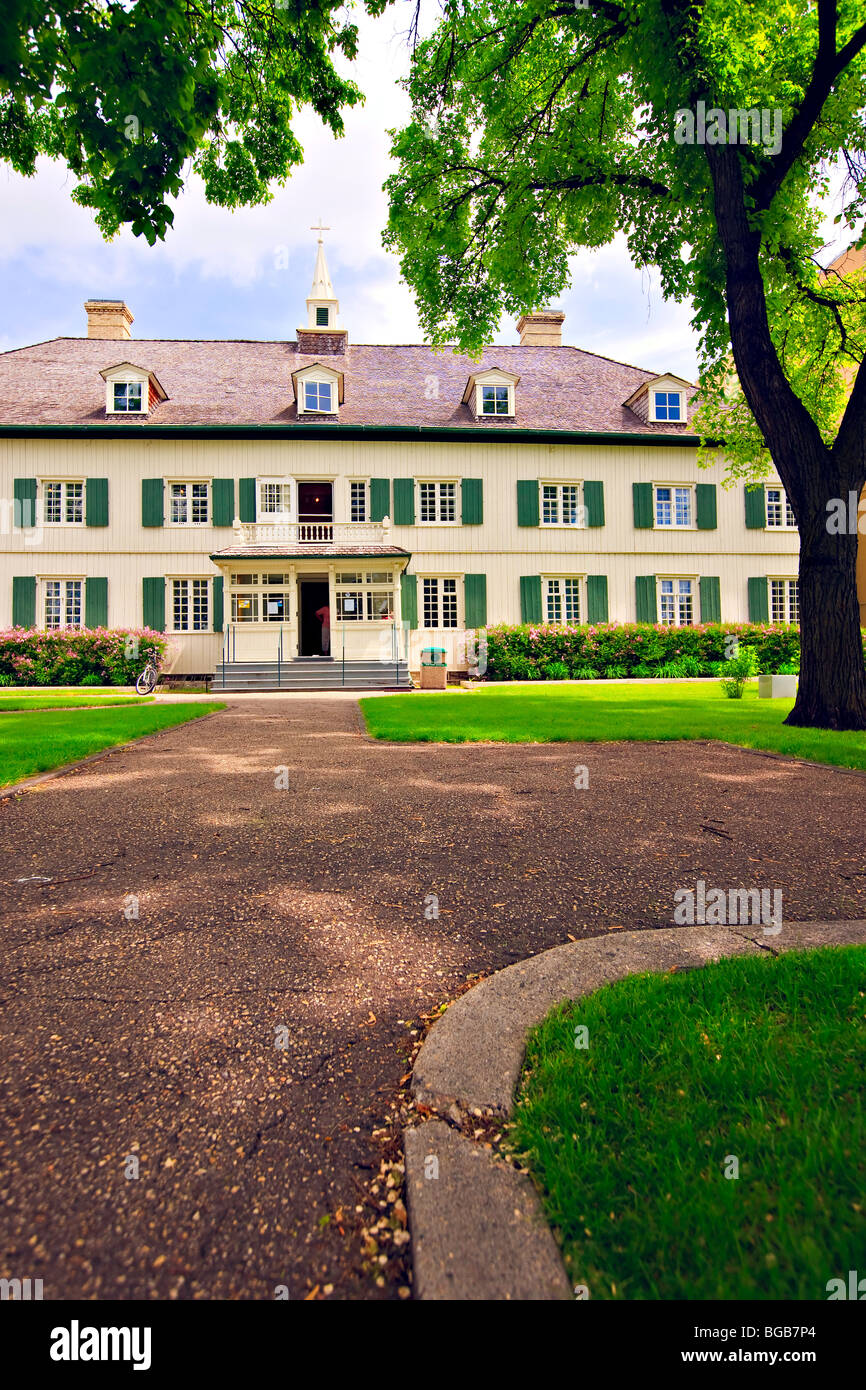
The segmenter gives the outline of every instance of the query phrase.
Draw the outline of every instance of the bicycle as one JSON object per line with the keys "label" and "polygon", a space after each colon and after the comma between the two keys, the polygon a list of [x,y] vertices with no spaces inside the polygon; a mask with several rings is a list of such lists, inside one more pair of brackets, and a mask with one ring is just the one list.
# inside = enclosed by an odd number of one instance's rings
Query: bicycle
{"label": "bicycle", "polygon": [[158,680],[158,671],[154,661],[149,659],[136,681],[136,692],[140,695],[149,695],[154,689]]}

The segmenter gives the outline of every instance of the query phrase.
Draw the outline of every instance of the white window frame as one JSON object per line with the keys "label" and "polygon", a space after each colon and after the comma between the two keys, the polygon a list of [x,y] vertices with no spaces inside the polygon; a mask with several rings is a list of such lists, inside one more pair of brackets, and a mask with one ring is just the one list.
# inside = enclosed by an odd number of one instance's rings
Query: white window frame
{"label": "white window frame", "polygon": [[[650,409],[649,418],[650,422],[681,424],[685,422],[686,418],[684,392],[675,388],[654,386],[650,388]],[[660,416],[657,412],[657,395],[677,396],[679,404],[679,414],[676,419],[672,419],[666,415]],[[667,403],[663,409],[667,410],[671,407]]]}
{"label": "white window frame", "polygon": [[[352,628],[364,626],[371,627],[381,626],[385,622],[393,622],[396,614],[395,575],[393,568],[376,569],[364,564],[353,568],[345,567],[334,572],[335,625],[347,624]],[[377,608],[383,601],[387,603],[387,613],[377,612]],[[346,609],[346,600],[350,600],[356,607]],[[382,574],[385,578],[374,578]]]}
{"label": "white window frame", "polygon": [[[797,525],[785,488],[780,484],[766,484],[765,489],[765,528],[774,531],[781,530],[786,531],[797,530]],[[780,494],[779,502],[773,503],[773,507],[779,507],[781,519],[777,522],[770,519],[770,510],[771,506],[770,497],[770,492],[776,492]]]}
{"label": "white window frame", "polygon": [[[369,522],[370,516],[369,478],[349,478],[346,483],[346,516],[349,521],[358,524]],[[361,488],[363,493],[363,503],[364,517],[356,519],[353,515],[354,504],[353,499],[353,492],[354,488]]]}
{"label": "white window frame", "polygon": [[[514,418],[514,388],[511,383],[490,381],[476,383],[476,407],[478,416],[485,419],[501,419]],[[485,411],[484,406],[484,390],[491,390],[495,392],[506,391],[506,410]],[[494,394],[494,403],[496,399]]]}
{"label": "white window frame", "polygon": [[[213,576],[194,575],[171,575],[166,578],[167,593],[166,598],[166,606],[169,632],[185,636],[199,636],[213,633]],[[189,585],[187,600],[188,620],[192,618],[194,597],[193,583],[204,583],[207,606],[206,622],[204,627],[176,627],[175,622],[175,585],[181,583]]]}
{"label": "white window frame", "polygon": [[[294,520],[296,516],[297,498],[297,487],[295,478],[283,476],[258,476],[256,480],[256,520],[258,524],[286,524]],[[282,496],[283,502],[288,497],[288,509],[284,508],[278,512],[265,512],[262,508],[262,487],[276,485],[284,489]]]}
{"label": "white window frame", "polygon": [[[576,574],[541,575],[542,591],[542,620],[545,625],[562,626],[578,625],[586,622],[586,575]],[[578,616],[568,616],[567,612],[569,599],[566,587],[567,583],[577,585],[577,594]],[[551,586],[556,586],[558,593],[558,616],[550,617],[551,609],[557,606],[552,601]]]}
{"label": "white window frame", "polygon": [[[460,516],[459,479],[451,478],[425,478],[416,479],[416,523],[420,526],[436,526],[451,527],[460,525]],[[434,519],[422,519],[422,486],[427,487],[432,486],[436,489],[434,494],[436,515]],[[453,491],[453,508],[454,516],[450,519],[442,519],[442,497],[440,489],[446,486],[451,487]]]}
{"label": "white window frame", "polygon": [[[540,479],[539,484],[539,525],[545,529],[562,529],[572,531],[578,529],[585,529],[586,523],[582,480]],[[562,491],[565,487],[577,489],[577,519],[573,522],[563,520],[564,510]],[[556,520],[545,521],[545,488],[557,488],[557,496],[555,500],[556,510]]]}
{"label": "white window frame", "polygon": [[[436,632],[451,633],[465,629],[465,618],[462,606],[462,592],[463,586],[460,582],[461,576],[454,574],[426,574],[418,576],[418,629],[425,632]],[[436,597],[436,608],[437,618],[441,620],[443,612],[444,589],[440,587],[446,582],[453,583],[455,621],[453,625],[443,625],[440,620],[437,626],[428,627],[426,623],[425,602],[425,586],[431,582],[437,584]]]}
{"label": "white window frame", "polygon": [[[653,529],[661,531],[689,531],[697,529],[696,516],[696,484],[687,482],[670,482],[652,483]],[[688,523],[678,523],[676,519],[676,494],[677,490],[687,491],[689,495],[689,509],[690,519]],[[661,488],[670,491],[671,521],[667,523],[658,521],[658,493]]]}
{"label": "white window frame", "polygon": [[[697,610],[699,594],[698,578],[694,575],[668,575],[656,576],[656,604],[657,622],[663,625],[666,621],[662,611],[663,584],[672,583],[674,587],[671,597],[674,605],[674,621],[668,625],[678,627],[694,627],[699,621]],[[681,622],[681,609],[680,600],[686,596],[680,594],[678,586],[683,583],[687,583],[691,586],[689,594],[690,600],[691,621],[686,623]]]}
{"label": "white window frame", "polygon": [[[767,583],[769,620],[771,624],[780,623],[798,626],[800,621],[799,581],[797,576],[787,575],[774,575],[768,577]],[[785,586],[783,599],[784,617],[780,618],[774,617],[773,584],[781,584]],[[791,585],[796,586],[796,617],[790,616],[794,606],[791,601]]]}
{"label": "white window frame", "polygon": [[[197,529],[212,525],[212,480],[208,478],[168,478],[166,482],[168,499],[167,516],[167,525],[177,528],[186,529]],[[204,521],[194,521],[192,515],[192,487],[206,487],[206,516]],[[187,490],[185,494],[187,517],[186,521],[174,521],[173,516],[173,495],[172,490],[176,487],[182,487]]]}
{"label": "white window frame", "polygon": [[[64,575],[41,575],[37,581],[38,596],[37,623],[39,630],[55,632],[67,629],[82,631],[85,626],[86,579],[84,575]],[[62,620],[57,627],[48,627],[46,607],[48,596],[48,584],[61,584],[60,602],[61,606],[61,618],[65,619],[68,608],[68,598],[64,586],[71,584],[80,584],[79,615],[79,622],[70,624]]]}
{"label": "white window frame", "polygon": [[[299,409],[299,414],[326,414],[330,415],[338,413],[338,406],[336,398],[337,386],[336,382],[323,376],[311,376],[302,379],[299,383],[301,398]],[[327,409],[321,406],[310,406],[307,402],[307,386],[315,386],[318,392],[319,388],[327,387],[329,391],[331,404]]]}
{"label": "white window frame", "polygon": [[[42,524],[53,529],[69,528],[76,529],[86,526],[86,480],[82,478],[43,478],[38,480],[38,489],[42,504]],[[81,519],[77,521],[67,521],[67,490],[69,486],[79,486],[81,490]],[[47,488],[61,486],[61,521],[48,520],[47,495]]]}
{"label": "white window frame", "polygon": [[[111,415],[116,414],[125,418],[133,417],[139,418],[147,415],[149,411],[150,385],[150,376],[146,373],[127,370],[114,375],[109,375],[106,379],[106,413]],[[114,385],[139,385],[141,389],[141,409],[137,411],[118,410],[115,406],[114,399]]]}

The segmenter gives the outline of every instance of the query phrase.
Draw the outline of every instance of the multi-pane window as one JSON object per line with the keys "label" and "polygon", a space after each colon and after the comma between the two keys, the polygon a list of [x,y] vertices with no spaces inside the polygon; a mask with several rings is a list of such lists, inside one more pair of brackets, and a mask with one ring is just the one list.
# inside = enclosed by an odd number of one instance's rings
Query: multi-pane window
{"label": "multi-pane window", "polygon": [[693,626],[693,581],[689,579],[660,579],[659,584],[659,598],[660,622],[665,625],[676,626]]}
{"label": "multi-pane window", "polygon": [[290,511],[291,505],[291,486],[288,482],[264,481],[259,484],[259,516],[287,515]]}
{"label": "multi-pane window", "polygon": [[82,627],[82,602],[83,580],[55,579],[44,581],[44,614],[45,628],[51,630],[67,627]]}
{"label": "multi-pane window", "polygon": [[784,489],[769,487],[766,490],[766,524],[768,528],[796,528],[796,522],[794,514]]}
{"label": "multi-pane window", "polygon": [[143,396],[143,385],[139,382],[114,382],[113,387],[113,408],[115,412],[138,413],[142,412]]}
{"label": "multi-pane window", "polygon": [[510,414],[509,397],[509,386],[481,385],[481,409],[483,415],[497,415],[504,416]]}
{"label": "multi-pane window", "polygon": [[332,413],[332,402],[333,388],[331,383],[318,381],[307,381],[303,383],[304,397],[304,411],[314,411]]}
{"label": "multi-pane window", "polygon": [[682,417],[682,401],[680,392],[674,391],[654,391],[654,418],[658,421],[680,421]]}
{"label": "multi-pane window", "polygon": [[577,526],[581,525],[580,486],[576,484],[541,484],[541,520],[543,525],[564,525]]}
{"label": "multi-pane window", "polygon": [[581,580],[576,577],[557,577],[545,579],[545,611],[546,621],[551,624],[579,624],[581,620],[580,589]]}
{"label": "multi-pane window", "polygon": [[799,624],[799,588],[798,581],[794,579],[770,579],[770,615],[772,623],[782,623]]}
{"label": "multi-pane window", "polygon": [[80,525],[84,523],[84,482],[53,481],[45,483],[43,488],[44,506],[44,523],[50,525]]}
{"label": "multi-pane window", "polygon": [[456,482],[422,482],[419,484],[420,522],[454,522],[456,518]]}
{"label": "multi-pane window", "polygon": [[457,628],[458,624],[457,595],[457,580],[453,578],[438,579],[425,577],[422,581],[422,594],[423,628],[430,629]]}
{"label": "multi-pane window", "polygon": [[231,598],[231,621],[235,623],[260,622],[284,622],[288,620],[289,606],[290,576],[284,573],[268,571],[260,574],[252,572],[234,572],[230,574]]}
{"label": "multi-pane window", "polygon": [[350,521],[355,522],[365,522],[367,518],[367,483],[363,481],[350,481]]}
{"label": "multi-pane window", "polygon": [[195,632],[209,630],[209,581],[205,579],[181,579],[171,581],[172,597],[172,622],[174,631],[183,632]]}
{"label": "multi-pane window", "polygon": [[692,502],[692,488],[685,486],[660,486],[655,488],[655,523],[657,527],[691,527],[693,511]]}
{"label": "multi-pane window", "polygon": [[336,577],[336,604],[338,621],[379,621],[393,618],[393,576],[391,571],[340,571]]}
{"label": "multi-pane window", "polygon": [[200,483],[171,483],[170,488],[170,522],[175,525],[208,524],[208,496],[209,488],[206,482]]}

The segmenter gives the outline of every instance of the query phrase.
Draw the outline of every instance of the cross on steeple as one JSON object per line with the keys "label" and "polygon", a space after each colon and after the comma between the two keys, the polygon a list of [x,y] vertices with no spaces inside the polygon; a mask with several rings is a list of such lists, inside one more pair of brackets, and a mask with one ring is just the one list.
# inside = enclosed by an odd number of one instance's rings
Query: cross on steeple
{"label": "cross on steeple", "polygon": [[319,232],[318,240],[321,244],[323,240],[321,233],[326,230],[330,230],[330,227],[324,226],[321,222],[321,215],[318,226],[313,226],[309,229]]}

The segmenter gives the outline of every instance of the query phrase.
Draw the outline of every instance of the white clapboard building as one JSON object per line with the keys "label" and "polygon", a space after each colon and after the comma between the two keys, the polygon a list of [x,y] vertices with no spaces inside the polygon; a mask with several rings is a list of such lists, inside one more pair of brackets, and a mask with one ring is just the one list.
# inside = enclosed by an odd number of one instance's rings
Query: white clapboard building
{"label": "white clapboard building", "polygon": [[700,470],[689,420],[692,385],[677,377],[627,365],[561,343],[564,314],[545,310],[519,320],[520,345],[487,348],[480,360],[418,345],[353,345],[342,326],[321,240],[304,325],[283,342],[135,340],[130,309],[120,301],[87,301],[87,337],[57,339],[0,354],[0,459],[3,513],[0,561],[0,625],[49,628],[69,626],[153,628],[169,632],[175,673],[218,674],[229,684],[400,684],[428,646],[444,648],[452,671],[467,668],[477,630],[498,623],[696,622],[798,619],[796,526],[780,485],[722,487],[723,465]]}

